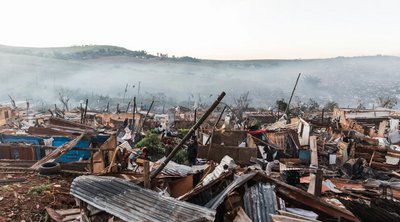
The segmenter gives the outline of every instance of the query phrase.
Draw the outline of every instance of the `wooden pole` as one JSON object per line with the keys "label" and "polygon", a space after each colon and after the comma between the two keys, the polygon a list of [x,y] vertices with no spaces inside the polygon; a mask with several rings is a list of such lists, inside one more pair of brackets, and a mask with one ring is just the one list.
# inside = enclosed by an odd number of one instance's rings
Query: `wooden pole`
{"label": "wooden pole", "polygon": [[83,120],[83,124],[87,123],[86,122],[86,117],[88,105],[88,99],[86,99],[85,107]]}
{"label": "wooden pole", "polygon": [[207,140],[205,144],[206,146],[208,142],[209,142],[207,154],[207,159],[209,158],[210,150],[211,152],[212,140],[212,136],[213,138],[215,128],[213,128],[211,134]]}
{"label": "wooden pole", "polygon": [[[194,120],[193,124],[195,124],[197,120],[197,107],[194,111]],[[197,129],[194,134],[196,137],[198,134]]]}
{"label": "wooden pole", "polygon": [[80,112],[81,116],[81,120],[80,121],[82,125],[83,121],[83,107],[81,102],[80,105],[80,110],[81,114]]}
{"label": "wooden pole", "polygon": [[211,138],[214,132],[214,130],[217,126],[222,117],[224,112],[227,107],[228,106],[224,106],[224,107],[219,117],[214,126],[212,130],[212,134],[210,136],[207,140],[205,144],[203,145],[207,145]]}
{"label": "wooden pole", "polygon": [[191,137],[194,132],[207,118],[218,105],[222,99],[223,99],[226,94],[225,92],[222,92],[217,99],[212,105],[205,113],[200,119],[189,131],[180,142],[171,152],[161,164],[154,172],[151,176],[151,179],[155,178],[164,168],[168,163],[176,154],[186,141]]}
{"label": "wooden pole", "polygon": [[322,125],[324,122],[324,111],[326,110],[322,109],[322,115],[321,119]]}
{"label": "wooden pole", "polygon": [[288,115],[288,113],[290,105],[291,102],[296,88],[300,77],[301,75],[301,73],[299,73],[294,87],[291,94],[290,98],[285,111],[285,114]]}
{"label": "wooden pole", "polygon": [[132,135],[133,135],[135,127],[135,122],[136,106],[136,97],[134,97],[133,101],[133,105],[132,116],[133,114],[132,119],[132,127],[131,125]]}
{"label": "wooden pole", "polygon": [[93,151],[90,151],[90,173],[92,173],[93,175],[94,169],[94,164],[93,155]]}
{"label": "wooden pole", "polygon": [[193,124],[197,123],[196,122],[197,112],[197,107],[194,111],[194,123]]}
{"label": "wooden pole", "polygon": [[128,105],[126,109],[126,112],[124,113],[128,113],[130,105],[130,101],[129,100]]}
{"label": "wooden pole", "polygon": [[374,116],[375,117],[376,117],[376,113],[374,104],[373,103]]}
{"label": "wooden pole", "polygon": [[154,103],[154,101],[153,99],[148,110],[142,122],[138,128],[138,132],[140,132],[142,130],[144,123],[145,122],[152,107]]}
{"label": "wooden pole", "polygon": [[321,169],[317,169],[315,183],[315,191],[314,195],[319,197],[320,195],[321,197],[322,189],[323,175],[323,171]]}
{"label": "wooden pole", "polygon": [[148,159],[147,161],[146,159],[143,163],[143,167],[144,171],[143,172],[144,188],[149,189],[150,189],[150,167]]}

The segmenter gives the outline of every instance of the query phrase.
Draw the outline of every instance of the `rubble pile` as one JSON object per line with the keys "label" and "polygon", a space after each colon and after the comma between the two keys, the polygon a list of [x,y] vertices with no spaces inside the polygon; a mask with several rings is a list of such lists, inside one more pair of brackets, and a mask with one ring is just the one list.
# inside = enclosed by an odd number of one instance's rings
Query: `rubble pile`
{"label": "rubble pile", "polygon": [[[118,110],[114,113],[91,111],[85,108],[69,111],[57,109],[39,113],[29,112],[17,107],[1,107],[0,150],[0,203],[14,203],[18,199],[29,200],[33,194],[42,199],[37,210],[51,221],[283,221],[400,221],[400,111],[384,109],[365,110],[336,108],[330,113],[317,111],[306,115],[280,114],[272,112],[244,111],[240,117],[234,109],[220,108],[223,92],[207,110],[193,110],[179,106],[170,110],[170,114],[158,114],[150,112],[153,102],[148,110],[138,110],[135,103],[124,112]],[[27,187],[32,177],[42,180],[48,180],[49,187],[28,192],[24,195],[10,195],[17,187]],[[26,214],[18,218],[8,204],[3,206],[0,218],[11,221],[25,219]],[[74,203],[61,201],[66,199],[75,199]],[[70,182],[56,183],[65,180]]]}

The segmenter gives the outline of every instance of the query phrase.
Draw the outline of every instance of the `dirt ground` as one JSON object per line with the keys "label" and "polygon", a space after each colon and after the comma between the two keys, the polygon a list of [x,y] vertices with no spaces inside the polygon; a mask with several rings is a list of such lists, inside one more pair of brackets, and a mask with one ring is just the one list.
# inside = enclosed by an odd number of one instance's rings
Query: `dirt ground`
{"label": "dirt ground", "polygon": [[0,181],[7,180],[21,179],[25,180],[21,182],[7,183],[0,182],[0,222],[5,221],[33,221],[37,222],[44,221],[50,221],[46,213],[45,207],[50,207],[54,209],[67,209],[73,207],[75,204],[75,200],[69,193],[71,183],[75,176],[67,175],[42,176],[35,172],[6,172],[0,170]]}

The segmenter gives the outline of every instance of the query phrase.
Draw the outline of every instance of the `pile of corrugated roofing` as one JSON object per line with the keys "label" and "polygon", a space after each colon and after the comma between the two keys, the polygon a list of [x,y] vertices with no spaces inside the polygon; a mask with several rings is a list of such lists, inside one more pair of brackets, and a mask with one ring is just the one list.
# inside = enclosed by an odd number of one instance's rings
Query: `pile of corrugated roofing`
{"label": "pile of corrugated roofing", "polygon": [[110,177],[86,176],[80,176],[75,179],[71,186],[71,194],[80,200],[98,209],[106,212],[123,220],[130,221],[214,221],[215,215],[215,211],[199,206],[187,202],[179,201],[173,198],[163,196],[153,191],[145,189],[127,181],[121,179]]}
{"label": "pile of corrugated roofing", "polygon": [[276,195],[274,191],[275,187],[272,185],[265,183],[259,183],[249,188],[247,188],[245,193],[243,197],[244,201],[244,205],[246,214],[254,221],[268,221],[268,222],[272,221],[270,214],[276,214],[277,208]]}

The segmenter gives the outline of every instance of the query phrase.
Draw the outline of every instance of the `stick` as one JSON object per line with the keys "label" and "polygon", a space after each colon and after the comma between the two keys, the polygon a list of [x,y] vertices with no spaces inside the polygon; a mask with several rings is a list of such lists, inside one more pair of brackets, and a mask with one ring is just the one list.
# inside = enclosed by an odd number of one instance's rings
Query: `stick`
{"label": "stick", "polygon": [[[226,105],[225,105],[220,115],[213,128],[212,133],[213,135],[214,131],[214,128],[216,128],[223,115],[224,112],[227,107]],[[209,141],[211,137],[211,135],[207,140],[205,144],[206,146]]]}
{"label": "stick", "polygon": [[293,96],[297,85],[298,83],[298,81],[300,77],[301,73],[299,73],[294,87],[291,94],[290,98],[285,111],[285,114],[288,115],[289,107]]}
{"label": "stick", "polygon": [[217,106],[227,93],[223,92],[222,92],[217,99],[201,118],[189,131],[180,142],[171,152],[161,164],[154,172],[151,176],[151,179],[155,178],[164,168],[168,163],[176,154],[186,141],[191,137],[194,132],[208,117]]}
{"label": "stick", "polygon": [[150,170],[149,161],[147,160],[146,159],[143,163],[143,167],[144,169],[143,174],[144,184],[144,188],[149,189],[150,187]]}
{"label": "stick", "polygon": [[83,124],[87,123],[86,122],[86,118],[88,105],[88,99],[86,99],[85,108],[84,112],[84,116],[83,121],[84,119]]}

